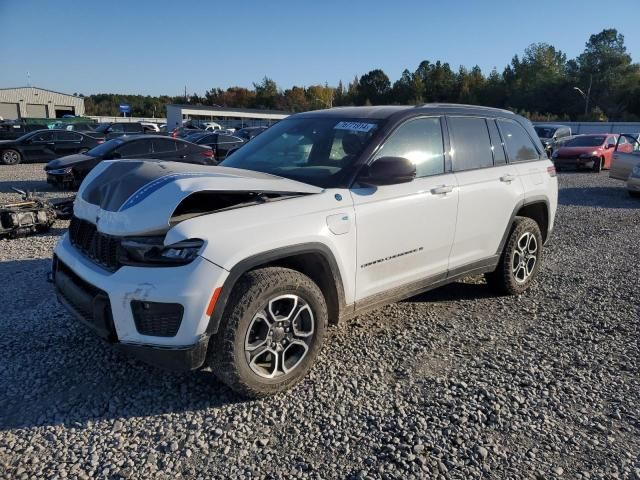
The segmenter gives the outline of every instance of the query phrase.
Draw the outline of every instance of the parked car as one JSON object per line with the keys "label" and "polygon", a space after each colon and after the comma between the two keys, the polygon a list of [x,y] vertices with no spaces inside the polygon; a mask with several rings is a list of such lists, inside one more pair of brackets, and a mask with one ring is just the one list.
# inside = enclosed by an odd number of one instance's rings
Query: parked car
{"label": "parked car", "polygon": [[599,172],[603,169],[609,169],[610,167],[613,154],[618,138],[618,134],[586,134],[576,136],[569,140],[564,142],[562,146],[556,149],[552,155],[552,159],[557,169],[569,167],[578,169],[583,168],[591,168],[594,172]]}
{"label": "parked car", "polygon": [[43,124],[25,124],[17,122],[11,121],[5,121],[0,123],[0,140],[13,140],[19,138],[27,133],[34,132],[39,130],[48,129],[47,125]]}
{"label": "parked car", "polygon": [[177,127],[172,131],[170,136],[174,138],[184,138],[194,133],[204,133],[205,130],[194,127],[182,126],[184,127]]}
{"label": "parked car", "polygon": [[213,131],[222,129],[221,125],[215,122],[202,122],[201,127],[205,130],[209,131]]}
{"label": "parked car", "polygon": [[45,167],[48,183],[64,186],[78,186],[90,171],[103,160],[134,159],[154,159],[206,165],[216,165],[211,148],[194,144],[181,140],[160,136],[134,135],[110,140],[83,154],[71,155],[51,161]]}
{"label": "parked car", "polygon": [[98,132],[105,135],[105,138],[108,140],[122,136],[129,135],[145,134],[145,130],[140,122],[113,122],[111,123],[102,124],[95,130]]}
{"label": "parked car", "polygon": [[626,181],[629,177],[634,167],[640,164],[640,145],[639,134],[621,134],[618,139],[612,161],[609,176],[613,178]]}
{"label": "parked car", "polygon": [[535,125],[534,128],[543,145],[549,156],[551,156],[555,148],[557,142],[572,135],[571,127],[565,125],[549,124],[550,125],[545,124],[543,125]]}
{"label": "parked car", "polygon": [[18,139],[0,141],[0,161],[6,165],[13,165],[23,162],[47,162],[56,158],[72,154],[86,152],[104,141],[82,133],[64,130],[44,129],[23,135]]}
{"label": "parked car", "polygon": [[636,198],[640,198],[640,163],[637,163],[633,168],[627,180],[627,190],[630,196]]}
{"label": "parked car", "polygon": [[259,126],[257,127],[246,127],[238,130],[234,132],[234,136],[241,138],[246,141],[248,141],[267,130],[269,127]]}
{"label": "parked car", "polygon": [[157,123],[149,122],[139,122],[142,126],[145,133],[159,133],[160,131],[160,127]]}
{"label": "parked car", "polygon": [[205,145],[211,147],[214,153],[216,160],[221,161],[227,157],[229,153],[237,149],[245,143],[243,139],[233,136],[221,133],[207,133],[203,134],[192,134],[184,139],[199,145]]}
{"label": "parked car", "polygon": [[434,104],[417,107],[349,107],[291,115],[241,148],[217,168],[174,163],[102,162],[79,189],[69,230],[54,249],[53,278],[61,303],[102,337],[146,361],[175,370],[209,366],[220,379],[235,390],[249,396],[262,396],[285,390],[303,378],[317,358],[329,325],[377,307],[448,283],[469,275],[485,273],[490,289],[507,294],[524,294],[538,273],[543,256],[543,246],[553,231],[558,191],[555,170],[529,121],[506,110],[467,106]]}

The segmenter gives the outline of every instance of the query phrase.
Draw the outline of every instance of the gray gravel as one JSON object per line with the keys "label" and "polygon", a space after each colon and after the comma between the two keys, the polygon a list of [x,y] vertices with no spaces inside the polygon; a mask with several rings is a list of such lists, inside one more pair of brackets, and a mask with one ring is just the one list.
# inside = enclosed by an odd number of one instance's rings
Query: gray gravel
{"label": "gray gravel", "polygon": [[[562,173],[557,228],[539,277],[532,290],[520,297],[493,297],[480,278],[473,278],[378,310],[332,329],[317,366],[305,381],[286,394],[254,402],[240,399],[205,371],[179,375],[162,372],[118,354],[79,325],[56,302],[45,278],[53,247],[67,222],[58,222],[51,234],[0,242],[1,311],[0,324],[0,477],[5,478],[361,478],[640,478],[640,390],[638,338],[640,315],[638,264],[640,257],[640,202],[629,199],[621,182],[610,180],[606,174]],[[6,201],[11,181],[28,188],[43,187],[41,165],[0,168],[0,202]]]}

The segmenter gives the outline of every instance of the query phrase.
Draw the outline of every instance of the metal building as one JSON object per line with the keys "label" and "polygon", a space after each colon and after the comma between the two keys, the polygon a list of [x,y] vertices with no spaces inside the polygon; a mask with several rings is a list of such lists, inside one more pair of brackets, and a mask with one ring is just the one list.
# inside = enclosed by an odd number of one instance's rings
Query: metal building
{"label": "metal building", "polygon": [[207,121],[214,121],[226,128],[241,128],[247,126],[268,126],[292,114],[291,113],[282,111],[255,109],[229,108],[223,107],[168,104],[166,108],[167,114],[167,127],[171,129],[182,125],[184,120],[190,120],[195,123],[199,123]]}
{"label": "metal building", "polygon": [[34,87],[19,87],[17,88],[0,88],[0,115],[3,119],[32,118],[60,118],[64,115],[75,115],[80,116],[84,115],[84,98]]}

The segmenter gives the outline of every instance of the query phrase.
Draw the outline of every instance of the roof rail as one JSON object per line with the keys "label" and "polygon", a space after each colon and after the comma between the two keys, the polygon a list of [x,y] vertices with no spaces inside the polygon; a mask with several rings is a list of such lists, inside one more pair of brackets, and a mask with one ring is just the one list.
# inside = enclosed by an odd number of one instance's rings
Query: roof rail
{"label": "roof rail", "polygon": [[414,108],[420,108],[424,107],[437,108],[445,107],[449,108],[472,109],[483,109],[496,111],[500,111],[505,113],[514,114],[514,112],[504,109],[492,107],[488,107],[480,105],[459,104],[451,103],[426,103],[424,104],[418,105]]}

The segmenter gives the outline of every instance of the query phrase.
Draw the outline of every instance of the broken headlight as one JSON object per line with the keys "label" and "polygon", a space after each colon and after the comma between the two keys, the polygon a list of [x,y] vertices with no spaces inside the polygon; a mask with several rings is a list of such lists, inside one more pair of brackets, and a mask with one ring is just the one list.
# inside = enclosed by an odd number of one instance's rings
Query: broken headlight
{"label": "broken headlight", "polygon": [[140,237],[138,238],[127,238],[122,240],[120,244],[120,262],[125,265],[150,265],[161,266],[184,265],[189,263],[195,259],[203,245],[204,241],[200,239],[191,239],[185,240],[166,246],[164,244],[164,237]]}

